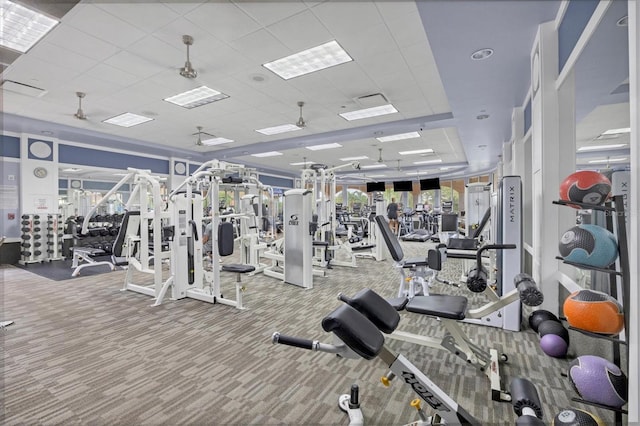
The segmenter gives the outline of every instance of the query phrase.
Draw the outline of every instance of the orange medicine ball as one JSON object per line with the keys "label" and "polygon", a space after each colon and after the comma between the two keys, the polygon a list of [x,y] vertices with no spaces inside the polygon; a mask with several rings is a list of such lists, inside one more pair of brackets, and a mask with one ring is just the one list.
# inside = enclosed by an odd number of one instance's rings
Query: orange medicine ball
{"label": "orange medicine ball", "polygon": [[603,334],[617,334],[624,328],[624,319],[622,307],[614,298],[605,293],[591,290],[581,290],[573,293],[565,300],[563,310],[569,324],[573,327],[591,332]]}

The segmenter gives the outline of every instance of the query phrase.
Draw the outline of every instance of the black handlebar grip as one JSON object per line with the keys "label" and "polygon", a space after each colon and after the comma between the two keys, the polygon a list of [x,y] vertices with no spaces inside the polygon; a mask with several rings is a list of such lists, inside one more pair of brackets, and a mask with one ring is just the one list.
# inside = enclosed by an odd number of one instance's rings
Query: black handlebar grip
{"label": "black handlebar grip", "polygon": [[313,348],[313,341],[308,339],[304,339],[292,336],[282,335],[276,331],[272,336],[272,341],[275,345],[276,343],[305,349],[312,350]]}
{"label": "black handlebar grip", "polygon": [[[518,416],[522,416],[522,410],[526,407],[531,408],[536,414],[537,418],[541,419],[543,415],[542,411],[542,407],[536,387],[529,380],[521,378],[516,378],[511,381],[510,387],[511,401],[514,411]],[[527,418],[532,416],[523,416]]]}
{"label": "black handlebar grip", "polygon": [[544,296],[531,276],[524,273],[520,273],[514,277],[514,283],[520,294],[520,298],[523,303],[528,306],[538,306],[542,304],[544,300]]}

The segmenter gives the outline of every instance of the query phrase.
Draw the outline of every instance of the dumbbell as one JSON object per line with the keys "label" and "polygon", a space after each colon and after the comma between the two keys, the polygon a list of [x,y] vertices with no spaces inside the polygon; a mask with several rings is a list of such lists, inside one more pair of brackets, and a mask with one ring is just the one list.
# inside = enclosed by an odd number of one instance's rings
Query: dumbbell
{"label": "dumbbell", "polygon": [[29,219],[30,217],[31,216],[24,214],[26,215],[22,215],[21,218],[24,219]]}
{"label": "dumbbell", "polygon": [[31,256],[31,252],[27,251],[23,251],[22,250],[21,255],[25,257],[29,257]]}
{"label": "dumbbell", "polygon": [[533,312],[529,317],[529,323],[532,329],[538,333],[540,337],[540,346],[543,352],[551,357],[562,358],[566,356],[570,342],[568,330],[563,325],[559,319],[551,312],[544,310],[538,310]]}
{"label": "dumbbell", "polygon": [[28,220],[25,220],[21,221],[21,224],[24,225],[30,225],[31,223],[32,222]]}
{"label": "dumbbell", "polygon": [[21,227],[21,232],[26,233],[27,233],[31,232],[31,228],[23,227],[22,229]]}

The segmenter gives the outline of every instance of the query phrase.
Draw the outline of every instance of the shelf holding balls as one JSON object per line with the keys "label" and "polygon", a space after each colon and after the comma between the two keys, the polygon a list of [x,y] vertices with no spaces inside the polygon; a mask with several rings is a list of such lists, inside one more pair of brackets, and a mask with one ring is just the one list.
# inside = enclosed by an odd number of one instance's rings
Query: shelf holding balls
{"label": "shelf holding balls", "polygon": [[581,290],[570,294],[565,301],[563,306],[563,310],[569,324],[573,327],[595,333],[615,335],[621,332],[624,326],[624,322],[623,307],[618,303],[616,299],[605,293],[592,290]]}
{"label": "shelf holding balls", "polygon": [[604,228],[596,225],[586,224],[581,224],[573,227],[564,233],[561,238],[559,244],[559,248],[560,256],[566,261],[598,268],[606,268],[615,262],[618,256],[618,246],[616,238],[611,232]]}
{"label": "shelf holding balls", "polygon": [[[611,183],[609,179],[601,173],[594,171],[588,171],[586,170],[573,173],[568,176],[561,182],[559,191],[560,199],[569,201],[573,201],[593,205],[602,205],[610,195],[611,187]],[[578,206],[573,205],[571,207],[578,208],[582,208]]]}
{"label": "shelf holding balls", "polygon": [[577,358],[570,364],[569,371],[569,377],[574,388],[581,398],[588,402],[600,404],[616,408],[620,408],[626,403],[628,396],[628,385],[627,378],[620,368],[611,362],[601,357],[590,355],[585,355]]}

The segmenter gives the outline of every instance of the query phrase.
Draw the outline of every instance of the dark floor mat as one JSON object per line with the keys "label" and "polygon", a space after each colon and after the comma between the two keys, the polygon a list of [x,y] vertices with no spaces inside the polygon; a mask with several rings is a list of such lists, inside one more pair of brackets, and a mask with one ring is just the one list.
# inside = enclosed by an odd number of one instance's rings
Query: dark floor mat
{"label": "dark floor mat", "polygon": [[[74,278],[84,277],[103,274],[112,271],[108,265],[102,265],[91,267],[83,268],[78,276],[79,277],[72,277],[73,269],[71,259],[37,263],[31,263],[24,265],[19,264],[15,266],[23,269],[43,277],[56,281],[68,280]],[[94,258],[95,261],[109,261],[111,260],[110,256],[99,256]]]}

